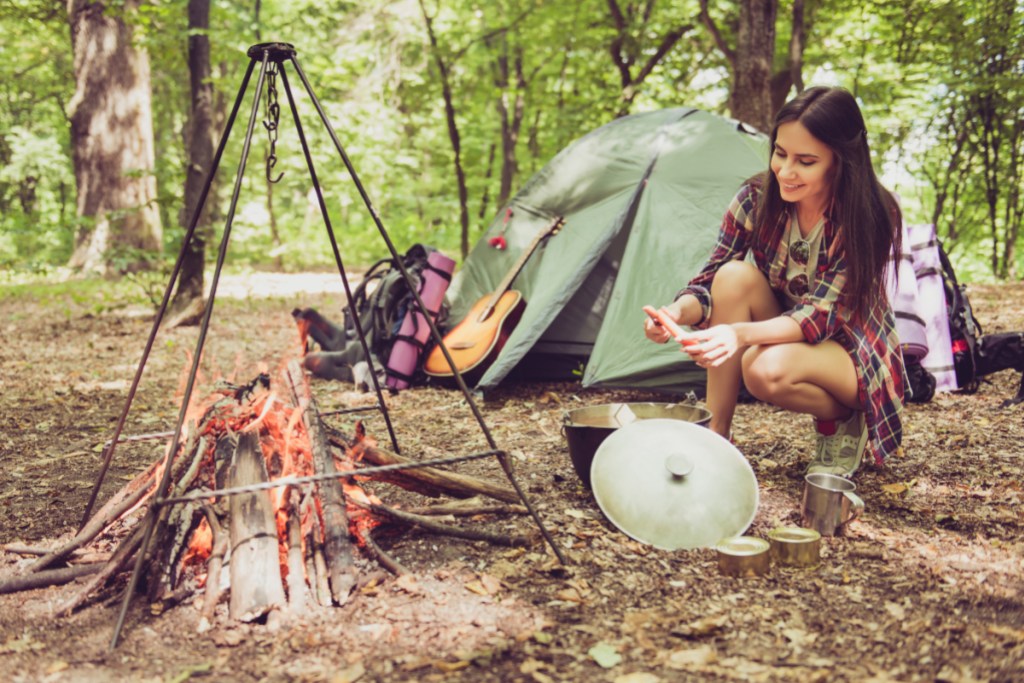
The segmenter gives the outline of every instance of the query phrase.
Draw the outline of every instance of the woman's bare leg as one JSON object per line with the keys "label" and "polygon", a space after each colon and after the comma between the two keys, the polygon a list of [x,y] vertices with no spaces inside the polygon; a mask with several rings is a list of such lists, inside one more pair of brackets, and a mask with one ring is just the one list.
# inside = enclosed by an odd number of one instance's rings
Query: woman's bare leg
{"label": "woman's bare leg", "polygon": [[742,375],[749,391],[759,399],[788,410],[810,414],[820,420],[846,419],[853,410],[862,410],[858,400],[858,385],[855,367],[847,351],[835,341],[827,340],[819,344],[796,343],[749,347],[742,360]]}
{"label": "woman's bare leg", "polygon": [[[712,309],[710,325],[765,320],[779,315],[781,308],[764,275],[753,265],[745,262],[733,261],[722,266],[716,274],[711,286]],[[712,414],[709,428],[728,439],[740,388],[742,348],[727,361],[719,366],[708,369],[707,384],[707,406]]]}

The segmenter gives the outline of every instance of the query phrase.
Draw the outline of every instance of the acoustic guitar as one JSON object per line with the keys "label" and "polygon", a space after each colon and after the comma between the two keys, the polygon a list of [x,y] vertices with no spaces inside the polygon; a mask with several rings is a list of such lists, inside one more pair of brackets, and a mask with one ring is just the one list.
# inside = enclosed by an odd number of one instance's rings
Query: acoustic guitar
{"label": "acoustic guitar", "polygon": [[[442,343],[451,356],[457,369],[468,384],[474,384],[500,353],[504,345],[521,318],[527,304],[520,292],[509,288],[528,260],[543,240],[557,232],[564,224],[563,217],[557,217],[552,223],[540,231],[493,292],[480,298],[473,306],[464,319],[445,336]],[[424,371],[429,376],[441,378],[453,378],[454,374],[439,344],[428,355],[424,363]]]}

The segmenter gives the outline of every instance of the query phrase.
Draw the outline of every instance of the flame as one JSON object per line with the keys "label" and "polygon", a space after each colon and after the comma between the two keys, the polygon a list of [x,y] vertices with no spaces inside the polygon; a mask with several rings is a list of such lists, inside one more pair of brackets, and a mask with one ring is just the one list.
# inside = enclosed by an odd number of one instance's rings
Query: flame
{"label": "flame", "polygon": [[203,518],[193,533],[187,549],[182,559],[183,565],[197,564],[205,562],[209,557],[212,552],[213,536],[212,531],[205,517]]}
{"label": "flame", "polygon": [[[312,475],[315,471],[310,440],[303,419],[307,405],[292,405],[263,383],[254,381],[251,388],[244,392],[220,389],[201,398],[194,392],[186,413],[186,423],[176,456],[180,457],[195,425],[202,420],[205,425],[202,435],[208,438],[207,450],[203,455],[196,486],[217,489],[215,454],[217,439],[233,433],[255,432],[258,436],[270,481]],[[291,517],[298,514],[303,546],[316,534],[322,543],[323,515],[319,498],[300,499],[292,487],[285,486],[269,490],[274,512],[282,576],[288,576],[288,528]],[[373,514],[359,505],[380,504],[380,500],[361,487],[353,478],[343,480],[351,533],[362,546],[364,536],[381,522]],[[207,519],[202,519],[193,533],[182,561],[184,565],[200,565],[208,559],[212,551],[213,537]],[[334,460],[339,471],[354,471],[363,457],[365,448],[377,445],[360,422],[356,425],[357,439],[352,448]],[[299,347],[304,354],[308,332],[308,321],[299,321]],[[179,404],[184,392],[191,353],[179,382]],[[286,354],[280,368],[286,368],[292,354]],[[266,374],[267,364],[260,364],[260,372]],[[241,373],[240,367],[236,359],[235,376]],[[287,377],[283,369],[275,377]],[[215,368],[209,373],[220,377]],[[235,401],[224,400],[233,395]],[[201,384],[198,372],[196,385]]]}

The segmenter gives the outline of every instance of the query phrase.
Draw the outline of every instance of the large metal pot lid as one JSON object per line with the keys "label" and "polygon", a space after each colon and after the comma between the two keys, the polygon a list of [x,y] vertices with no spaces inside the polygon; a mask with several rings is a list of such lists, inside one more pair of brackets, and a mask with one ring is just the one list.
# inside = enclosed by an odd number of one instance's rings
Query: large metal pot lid
{"label": "large metal pot lid", "polygon": [[628,536],[661,549],[672,550],[715,546],[724,540],[741,535],[753,520],[758,504],[758,490],[756,478],[747,460],[730,442],[705,427],[672,419],[648,419],[629,424],[613,432],[598,448],[591,466],[591,482],[598,505],[610,521]]}

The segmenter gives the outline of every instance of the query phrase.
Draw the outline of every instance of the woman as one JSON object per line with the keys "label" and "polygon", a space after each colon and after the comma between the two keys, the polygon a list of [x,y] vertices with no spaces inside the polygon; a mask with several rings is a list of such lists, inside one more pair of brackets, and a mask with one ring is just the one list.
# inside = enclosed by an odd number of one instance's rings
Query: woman
{"label": "woman", "polygon": [[[793,411],[814,416],[818,447],[808,471],[853,475],[866,449],[878,466],[899,447],[902,435],[901,418],[905,377],[892,311],[884,291],[884,273],[892,253],[900,253],[900,213],[894,199],[880,184],[872,168],[863,117],[853,95],[840,88],[817,87],[806,90],[781,108],[772,129],[770,168],[764,176],[748,181],[734,198],[724,218],[716,247],[701,272],[662,311],[680,324],[699,328],[676,339],[699,342],[684,349],[708,373],[707,404],[712,414],[711,429],[729,438],[741,380],[756,398]],[[664,344],[672,337],[652,319],[646,320],[644,333],[653,341]]]}

